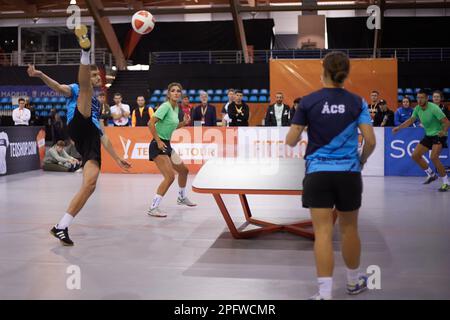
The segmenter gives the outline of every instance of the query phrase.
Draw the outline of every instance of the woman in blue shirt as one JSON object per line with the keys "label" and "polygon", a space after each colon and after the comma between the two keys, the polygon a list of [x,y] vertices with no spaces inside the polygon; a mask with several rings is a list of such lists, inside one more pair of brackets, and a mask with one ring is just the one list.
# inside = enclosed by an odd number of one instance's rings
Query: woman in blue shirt
{"label": "woman in blue shirt", "polygon": [[[361,169],[375,148],[375,138],[367,103],[360,97],[344,89],[344,82],[350,72],[350,61],[343,52],[330,52],[323,60],[323,88],[303,98],[295,113],[290,130],[286,138],[286,143],[293,147],[299,142],[301,133],[306,125],[308,129],[308,144],[305,156],[306,164],[306,172],[303,184],[303,206],[310,208],[315,235],[314,245],[319,291],[312,299],[331,299],[334,263],[332,239],[334,222],[333,211],[337,211],[342,239],[342,253],[347,269],[347,294],[357,294],[367,289],[367,277],[359,273],[361,247],[357,225],[359,209],[361,205],[362,191]],[[358,154],[358,129],[360,130],[365,141],[361,155]]]}

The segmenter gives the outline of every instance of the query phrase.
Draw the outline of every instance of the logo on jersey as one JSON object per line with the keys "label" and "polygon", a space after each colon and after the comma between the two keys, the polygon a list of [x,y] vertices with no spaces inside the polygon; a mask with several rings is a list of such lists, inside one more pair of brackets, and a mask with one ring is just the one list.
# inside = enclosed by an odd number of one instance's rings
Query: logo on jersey
{"label": "logo on jersey", "polygon": [[322,114],[341,114],[345,113],[345,105],[342,104],[336,105],[337,104],[329,105],[328,102],[325,102],[324,106],[323,104]]}

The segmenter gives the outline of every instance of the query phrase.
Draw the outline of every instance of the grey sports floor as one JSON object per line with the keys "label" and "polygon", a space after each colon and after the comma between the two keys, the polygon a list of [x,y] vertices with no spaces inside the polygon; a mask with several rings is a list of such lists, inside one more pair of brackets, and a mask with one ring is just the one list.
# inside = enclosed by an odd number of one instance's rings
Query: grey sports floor
{"label": "grey sports floor", "polygon": [[[180,207],[176,204],[177,186],[175,182],[161,204],[169,213],[169,218],[160,219],[147,216],[146,211],[156,188],[161,179],[160,175],[101,175],[96,193],[70,227],[70,234],[75,243],[74,247],[64,247],[48,233],[51,226],[56,223],[64,212],[70,198],[78,188],[81,180],[81,174],[33,172],[0,178],[0,299],[304,299],[316,293],[316,285],[312,242],[287,233],[279,233],[248,240],[236,240],[231,238],[212,196],[189,192],[189,197],[199,205],[195,208]],[[450,299],[450,193],[437,193],[438,183],[426,186],[421,185],[422,178],[380,177],[365,178],[363,206],[360,217],[360,232],[363,245],[362,266],[378,265],[381,271],[381,290],[371,290],[353,298],[344,294],[345,270],[339,251],[339,237],[335,236],[336,260],[333,295],[338,299]],[[285,221],[308,217],[307,211],[301,208],[300,198],[292,196],[249,196],[250,205],[255,216]],[[79,266],[81,289],[68,290],[67,283],[73,275],[66,273],[71,265]],[[237,221],[244,221],[237,196],[224,196]]]}

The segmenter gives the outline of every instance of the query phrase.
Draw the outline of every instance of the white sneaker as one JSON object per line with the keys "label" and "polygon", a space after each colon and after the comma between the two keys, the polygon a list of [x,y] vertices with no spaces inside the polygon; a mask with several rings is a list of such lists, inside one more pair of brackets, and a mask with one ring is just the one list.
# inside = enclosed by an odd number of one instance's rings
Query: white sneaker
{"label": "white sneaker", "polygon": [[185,205],[191,207],[196,206],[198,205],[192,202],[186,197],[182,199],[183,198],[178,197],[177,201],[178,205]]}
{"label": "white sneaker", "polygon": [[160,211],[159,207],[156,207],[152,209],[149,209],[147,213],[149,216],[158,217],[167,217],[167,214],[161,210]]}
{"label": "white sneaker", "polygon": [[308,299],[309,300],[331,300],[331,297],[324,297],[322,296],[318,293]]}

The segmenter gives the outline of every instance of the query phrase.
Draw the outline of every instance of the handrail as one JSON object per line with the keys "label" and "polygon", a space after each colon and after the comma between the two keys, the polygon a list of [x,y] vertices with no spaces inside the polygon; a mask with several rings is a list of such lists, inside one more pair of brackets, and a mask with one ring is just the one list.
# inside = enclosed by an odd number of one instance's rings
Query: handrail
{"label": "handrail", "polygon": [[[149,52],[148,61],[149,65],[160,64],[184,64],[191,63],[214,64],[240,64],[244,63],[243,55],[242,51],[228,50],[220,51],[197,51]],[[6,66],[25,65],[29,63],[40,65],[74,65],[79,64],[79,50],[64,50],[57,52],[22,52],[20,56],[16,53],[4,53],[0,54],[0,66]],[[450,48],[384,48],[376,50],[376,58],[395,58],[401,61],[450,61]],[[252,63],[269,63],[270,60],[277,59],[322,59],[331,49],[310,49],[306,50],[298,49],[284,49],[282,50],[274,49],[272,50],[255,50],[250,58]],[[95,49],[95,60],[97,64],[102,64],[108,67],[115,65],[115,60],[113,55],[106,49]],[[351,58],[373,58],[373,49],[369,48],[361,48],[357,49],[335,49],[344,52]]]}

